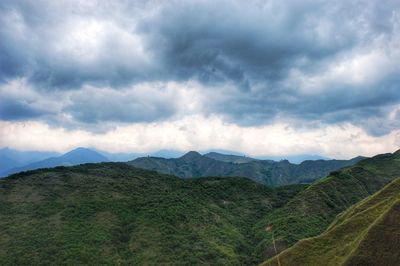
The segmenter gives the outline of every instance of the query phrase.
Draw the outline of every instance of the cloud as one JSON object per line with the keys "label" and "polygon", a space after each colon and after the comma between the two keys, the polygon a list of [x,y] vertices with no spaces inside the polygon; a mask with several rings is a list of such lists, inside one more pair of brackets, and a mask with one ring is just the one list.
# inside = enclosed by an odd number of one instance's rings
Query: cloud
{"label": "cloud", "polygon": [[[347,124],[325,126],[317,129],[299,129],[283,123],[258,127],[241,127],[234,124],[227,123],[216,117],[189,116],[172,122],[148,123],[140,123],[133,125],[121,126],[109,131],[101,133],[91,133],[80,130],[69,130],[59,127],[51,127],[44,123],[31,121],[25,122],[0,122],[0,146],[9,145],[14,148],[26,150],[54,150],[60,152],[64,152],[79,146],[86,146],[113,152],[152,152],[160,149],[189,150],[201,150],[214,149],[233,150],[254,156],[261,155],[273,155],[280,156],[290,154],[318,154],[333,158],[348,158],[360,155],[372,156],[376,154],[395,150],[400,144],[400,133],[398,129],[388,135],[380,137],[369,136],[363,129]],[[43,136],[46,136],[46,141],[43,141]],[[318,139],[318,145],[314,144]]]}
{"label": "cloud", "polygon": [[400,1],[363,0],[359,1],[277,1],[246,1],[207,0],[165,2],[161,1],[52,1],[40,0],[35,2],[25,1],[1,1],[0,7],[0,119],[4,121],[33,121],[69,131],[80,130],[89,135],[104,134],[116,128],[156,123],[173,123],[195,115],[207,119],[215,116],[223,122],[242,128],[266,127],[284,124],[300,130],[307,129],[316,131],[333,126],[352,125],[373,138],[387,136],[399,129],[400,83]]}
{"label": "cloud", "polygon": [[187,82],[181,83],[169,82],[165,83],[159,82],[142,83],[118,89],[110,87],[95,87],[87,84],[78,90],[57,90],[51,91],[36,90],[24,79],[16,79],[0,86],[0,120],[8,121],[21,120],[32,120],[43,121],[53,126],[61,126],[71,129],[83,129],[95,132],[108,130],[121,124],[145,122],[152,122],[177,118],[201,112],[202,105],[204,101],[201,91],[203,87],[198,82]]}
{"label": "cloud", "polygon": [[25,76],[32,83],[42,89],[75,89],[86,83],[117,86],[138,80],[142,80],[147,76],[151,63],[142,46],[141,39],[135,34],[134,27],[135,20],[123,21],[129,15],[134,16],[139,13],[133,8],[129,8],[133,13],[124,14],[120,20],[119,16],[124,4],[100,3],[93,1],[56,1],[45,1],[25,2],[3,1],[0,7],[2,29],[0,31],[1,44],[0,49],[2,56],[0,60],[0,77],[4,80]]}
{"label": "cloud", "polygon": [[356,25],[337,21],[336,15],[349,16],[353,7],[342,9],[344,3],[339,2],[335,10],[333,4],[326,4],[320,1],[303,2],[291,1],[284,3],[280,1],[253,1],[247,4],[236,1],[192,1],[163,6],[162,10],[138,23],[139,32],[143,33],[150,50],[154,50],[172,75],[184,79],[195,77],[204,82],[231,80],[243,85],[249,86],[251,82],[259,82],[266,79],[282,79],[290,67],[303,65],[306,60],[320,60],[334,55],[344,49],[350,48],[356,43],[359,36]]}
{"label": "cloud", "polygon": [[126,122],[150,122],[160,120],[171,117],[179,111],[179,105],[184,103],[182,98],[187,91],[182,90],[175,87],[171,84],[143,84],[120,90],[115,90],[111,88],[104,88],[86,87],[81,90],[70,93],[69,104],[65,107],[63,111],[69,114],[76,120],[83,123]]}
{"label": "cloud", "polygon": [[16,79],[4,84],[0,85],[0,120],[20,120],[38,118],[45,118],[60,111],[60,102],[56,100],[59,93],[55,93],[51,95],[44,95],[38,92],[29,85],[25,79]]}

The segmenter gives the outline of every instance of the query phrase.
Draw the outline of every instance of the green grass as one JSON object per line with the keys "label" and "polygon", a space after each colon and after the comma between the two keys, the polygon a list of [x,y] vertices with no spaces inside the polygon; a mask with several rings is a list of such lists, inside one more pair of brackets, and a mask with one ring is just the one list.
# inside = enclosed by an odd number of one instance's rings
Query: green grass
{"label": "green grass", "polygon": [[[325,232],[319,236],[302,240],[292,247],[278,255],[281,265],[351,265],[391,265],[396,266],[400,260],[400,253],[397,251],[400,243],[399,227],[400,215],[400,179],[396,179],[377,193],[365,199],[359,203],[353,206],[337,217]],[[277,257],[275,257],[262,264],[267,266],[278,265]]]}
{"label": "green grass", "polygon": [[259,262],[251,255],[254,245],[253,226],[272,209],[282,206],[306,186],[298,185],[275,189],[268,188],[245,178],[231,177],[227,178],[213,177],[194,180],[183,180],[173,176],[163,175],[150,171],[133,168],[124,164],[104,163],[30,171],[15,175],[0,181],[0,265],[144,265],[168,264],[181,265],[202,265],[206,264],[221,265],[250,265]]}
{"label": "green grass", "polygon": [[255,228],[255,235],[259,240],[254,252],[254,256],[261,259],[265,259],[274,255],[275,253],[271,252],[272,242],[272,237],[270,232],[266,232],[265,229],[268,224],[273,224],[275,237],[280,244],[278,249],[281,251],[291,246],[298,241],[302,239],[318,235],[328,228],[337,215],[354,204],[374,193],[391,181],[399,176],[400,170],[400,155],[397,153],[391,154],[379,155],[372,158],[363,160],[355,165],[332,173],[327,177],[316,182],[290,200],[285,206],[274,210],[266,215],[258,224]]}

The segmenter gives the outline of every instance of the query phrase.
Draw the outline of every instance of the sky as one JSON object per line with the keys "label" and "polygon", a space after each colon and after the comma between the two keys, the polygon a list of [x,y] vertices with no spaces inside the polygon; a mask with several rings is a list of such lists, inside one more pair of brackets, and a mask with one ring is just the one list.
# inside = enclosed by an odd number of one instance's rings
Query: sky
{"label": "sky", "polygon": [[279,0],[249,1],[192,0],[188,1],[101,1],[1,0],[0,5],[0,146],[23,150],[53,151],[62,152],[81,146],[112,152],[150,152],[165,149],[185,151],[219,149],[236,151],[255,156],[272,155],[318,154],[332,158],[348,158],[360,155],[369,156],[400,149],[400,0],[283,1]]}

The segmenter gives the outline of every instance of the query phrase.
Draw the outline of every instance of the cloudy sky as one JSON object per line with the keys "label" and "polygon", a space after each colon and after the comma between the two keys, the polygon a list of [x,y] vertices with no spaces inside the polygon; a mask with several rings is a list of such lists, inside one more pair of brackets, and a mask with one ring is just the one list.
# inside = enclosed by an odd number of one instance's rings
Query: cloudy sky
{"label": "cloudy sky", "polygon": [[330,157],[340,158],[394,151],[400,147],[400,0],[283,1],[279,0],[249,1],[102,1],[2,0],[0,4],[0,147],[9,147],[21,150],[48,150],[62,152],[78,146],[92,147],[111,152],[149,152],[162,149],[189,150],[226,149],[254,155],[318,154]]}

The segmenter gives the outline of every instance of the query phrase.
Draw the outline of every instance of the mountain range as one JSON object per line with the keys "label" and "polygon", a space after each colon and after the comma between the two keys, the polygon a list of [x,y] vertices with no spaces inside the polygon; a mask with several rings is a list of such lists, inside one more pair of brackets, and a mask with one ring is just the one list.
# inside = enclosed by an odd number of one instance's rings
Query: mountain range
{"label": "mountain range", "polygon": [[178,158],[167,159],[156,157],[141,157],[127,163],[130,165],[145,169],[154,170],[158,172],[178,176],[182,178],[194,178],[208,176],[240,176],[247,177],[257,182],[268,185],[274,186],[303,183],[310,183],[315,180],[323,177],[331,172],[347,166],[351,166],[361,160],[364,157],[357,157],[350,160],[327,160],[305,161],[300,164],[293,164],[286,160],[283,160],[278,162],[270,160],[259,160],[249,157],[233,155],[227,155],[214,152],[203,155],[195,151],[191,151]]}
{"label": "mountain range", "polygon": [[[400,169],[400,151],[364,159],[353,165],[334,172],[310,185],[303,184],[275,187],[269,187],[242,177],[206,177],[195,179],[186,179],[133,167],[125,163],[101,163],[41,169],[15,174],[0,180],[0,265],[62,264],[75,265],[79,264],[192,265],[256,265],[263,262],[267,265],[275,265],[282,260],[283,265],[398,265],[398,199],[400,195],[398,176]],[[279,257],[275,256],[272,234],[274,238]],[[183,159],[189,159],[197,154],[191,153]]]}
{"label": "mountain range", "polygon": [[0,176],[6,176],[11,174],[29,170],[32,170],[42,168],[49,168],[59,166],[70,166],[86,163],[108,162],[109,159],[97,152],[86,148],[77,148],[60,156],[47,158],[39,161],[32,162],[26,165],[7,169],[0,172]]}
{"label": "mountain range", "polygon": [[57,156],[59,154],[52,152],[29,151],[20,151],[8,148],[2,148],[0,151],[0,177],[1,173],[9,170],[13,168],[19,167],[38,161],[51,157]]}
{"label": "mountain range", "polygon": [[[155,156],[140,157],[127,163],[134,166],[174,175],[184,178],[191,178],[209,176],[241,176],[250,178],[260,183],[276,186],[281,185],[300,183],[308,183],[324,176],[330,172],[345,166],[350,166],[358,161],[363,157],[358,157],[351,160],[327,160],[305,161],[300,164],[293,164],[286,160],[282,160],[278,162],[271,160],[261,160],[249,157],[230,154],[225,154],[214,152],[210,152],[203,155],[197,152],[192,151],[178,158],[168,158],[171,156],[178,156],[177,152],[165,150],[161,150],[153,154],[166,156],[166,158]],[[8,149],[0,150],[0,156],[4,155],[2,159],[3,168],[0,168],[0,177],[23,171],[60,166],[70,166],[85,163],[89,163],[106,162],[118,159],[136,158],[139,153],[125,154],[108,153],[84,148],[78,148],[61,155],[47,158],[32,162],[36,155],[41,158],[45,157],[46,153],[23,152],[19,152]],[[30,159],[27,164],[19,164],[15,167],[9,167],[15,165],[7,160],[9,154],[17,154],[21,157]]]}

